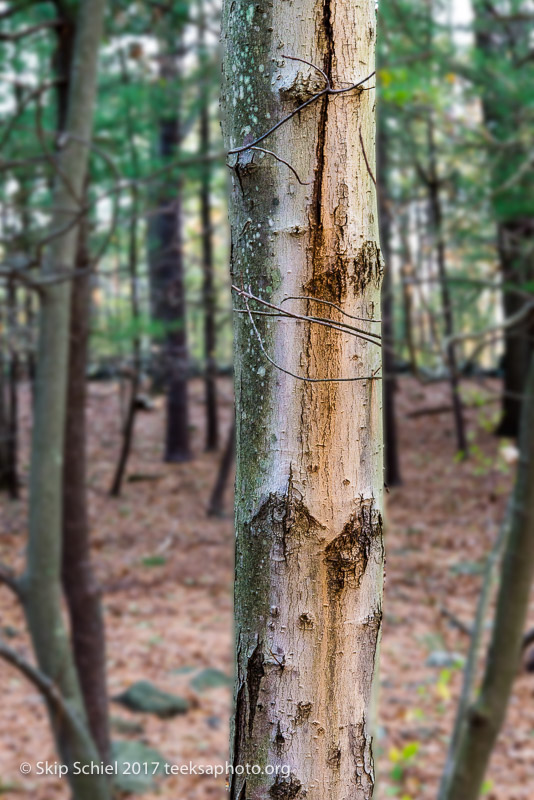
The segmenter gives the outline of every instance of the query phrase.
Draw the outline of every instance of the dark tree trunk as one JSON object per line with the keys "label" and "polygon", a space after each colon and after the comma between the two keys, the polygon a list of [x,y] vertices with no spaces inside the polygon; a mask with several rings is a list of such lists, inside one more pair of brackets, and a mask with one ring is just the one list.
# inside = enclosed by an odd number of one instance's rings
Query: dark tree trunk
{"label": "dark tree trunk", "polygon": [[[491,180],[493,209],[497,224],[498,248],[503,288],[502,295],[503,310],[505,318],[520,311],[529,301],[528,297],[517,294],[514,290],[534,280],[534,174],[527,161],[531,158],[530,132],[525,127],[525,104],[534,74],[531,57],[531,26],[522,23],[508,24],[505,17],[496,14],[491,4],[482,0],[473,0],[475,19],[475,41],[477,49],[478,78],[485,124],[490,138],[499,144],[491,149]],[[519,434],[520,409],[531,356],[534,351],[534,315],[530,314],[517,326],[504,330],[504,385],[501,421],[496,431],[497,435],[515,437]],[[495,72],[495,63],[507,66]]]}
{"label": "dark tree trunk", "polygon": [[[99,589],[91,567],[90,534],[86,490],[86,376],[90,319],[90,276],[82,273],[91,265],[88,249],[89,221],[85,216],[79,225],[76,261],[76,268],[80,274],[73,279],[70,301],[71,308],[70,317],[63,472],[62,535],[62,554],[61,575],[71,626],[71,643],[89,726],[94,742],[102,759],[110,760],[110,745],[106,674],[105,633]],[[57,92],[57,119],[58,131],[63,131],[66,126],[76,28],[76,19],[61,7],[62,25],[58,28],[54,68],[59,81]]]}
{"label": "dark tree trunk", "polygon": [[[206,451],[214,451],[218,449],[219,441],[219,431],[217,407],[216,327],[215,311],[216,299],[214,280],[214,268],[211,196],[212,174],[210,162],[206,161],[202,169],[200,196],[202,232],[203,289],[205,369],[206,435]],[[204,70],[202,75],[200,125],[200,156],[208,157],[210,151],[210,106],[209,77],[206,73],[208,66],[208,59],[205,43],[205,21],[203,3],[199,1],[199,58]]]}
{"label": "dark tree trunk", "polygon": [[174,213],[163,212],[161,222],[169,243],[169,255],[166,260],[167,268],[172,267],[173,274],[169,274],[166,294],[169,329],[166,336],[165,349],[167,384],[167,406],[165,452],[165,462],[181,462],[191,458],[189,441],[188,386],[188,360],[182,232],[181,184],[176,187],[176,196],[174,202]]}
{"label": "dark tree trunk", "polygon": [[[173,193],[163,192],[159,199],[159,210],[151,226],[152,251],[150,259],[152,312],[154,319],[163,324],[165,331],[161,357],[157,370],[166,385],[167,401],[165,451],[165,462],[180,462],[190,459],[188,404],[188,360],[182,229],[182,189],[181,180],[173,184]],[[160,133],[159,148],[162,159],[169,160],[175,157],[180,139],[179,122],[177,116],[160,120]],[[177,79],[175,65],[163,67],[162,73],[168,81]]]}
{"label": "dark tree trunk", "polygon": [[8,413],[6,393],[6,367],[3,341],[0,340],[0,490],[5,490],[7,487],[7,465],[8,459],[7,454],[8,432]]}
{"label": "dark tree trunk", "polygon": [[19,369],[19,357],[16,347],[16,338],[17,296],[14,282],[10,281],[8,285],[8,340],[11,339],[11,344],[9,348],[7,424],[6,460],[4,477],[6,488],[11,499],[19,499],[19,487],[17,463],[18,459],[18,391]]}
{"label": "dark tree trunk", "polygon": [[[213,245],[212,237],[211,192],[211,170],[208,162],[203,168],[201,190],[201,207],[203,266],[204,275],[203,288],[205,365],[206,372],[205,381],[206,418],[207,425],[206,436],[206,451],[212,451],[217,450],[219,442],[219,435],[217,405],[217,392],[216,379],[217,375],[216,352],[215,299]],[[209,108],[206,100],[201,111],[201,153],[207,155],[210,149],[209,126]]]}
{"label": "dark tree trunk", "polygon": [[224,512],[224,499],[235,458],[235,448],[236,426],[234,419],[220,464],[217,478],[210,500],[208,511],[208,516],[223,516]]}
{"label": "dark tree trunk", "polygon": [[[109,760],[110,750],[106,674],[105,635],[99,588],[91,567],[90,540],[90,527],[87,508],[86,485],[86,379],[90,310],[90,279],[88,274],[80,275],[72,281],[70,332],[63,480],[63,533],[62,580],[68,606],[73,650],[91,732],[102,759]],[[86,270],[89,264],[87,245],[87,219],[80,226],[77,260],[77,270]]]}
{"label": "dark tree trunk", "polygon": [[[499,436],[518,437],[523,393],[534,342],[534,316],[532,312],[517,325],[505,330],[503,363],[504,373],[503,414],[496,432]],[[503,285],[520,286],[534,279],[534,217],[500,223],[498,227],[499,248]],[[525,298],[517,292],[509,291],[503,290],[503,306],[505,319],[520,312],[526,302]]]}
{"label": "dark tree trunk", "polygon": [[[139,388],[141,368],[141,342],[136,332],[133,342],[133,354],[132,376],[128,409],[123,428],[122,445],[116,470],[110,493],[111,497],[119,497],[128,459],[131,449],[133,437],[137,407],[137,396]],[[137,226],[138,220],[138,199],[137,190],[132,188],[132,211],[130,224],[129,247],[129,261],[130,295],[132,319],[135,323],[139,319],[138,276]]]}
{"label": "dark tree trunk", "polygon": [[18,395],[19,361],[18,355],[15,351],[11,354],[9,370],[9,415],[7,453],[7,465],[6,483],[8,492],[11,499],[18,499],[19,495],[19,490],[18,469],[17,465],[18,457]]}
{"label": "dark tree trunk", "polygon": [[[454,334],[454,322],[451,298],[447,279],[445,241],[443,235],[443,227],[442,210],[440,194],[440,182],[438,177],[435,150],[433,121],[429,118],[428,129],[430,172],[427,183],[431,222],[433,232],[440,289],[442,310],[444,322],[444,331],[448,341]],[[446,350],[447,364],[449,373],[457,449],[464,459],[468,456],[468,449],[462,405],[459,389],[459,380],[455,345],[449,341]]]}
{"label": "dark tree trunk", "polygon": [[74,48],[76,28],[74,9],[60,0],[53,0],[61,24],[56,27],[56,46],[53,58],[53,68],[58,82],[56,94],[57,104],[57,133],[62,132],[65,128],[67,117],[69,91],[72,57]]}
{"label": "dark tree trunk", "polygon": [[33,339],[33,334],[35,327],[35,315],[33,303],[33,296],[31,290],[27,290],[25,294],[25,321],[28,332],[28,338],[26,360],[27,375],[29,380],[33,398],[36,368],[35,359],[35,351]]}
{"label": "dark tree trunk", "polygon": [[387,132],[384,121],[378,116],[377,165],[377,183],[380,235],[380,244],[385,263],[381,300],[382,315],[383,367],[384,374],[383,389],[383,412],[385,459],[385,481],[388,486],[400,485],[402,481],[400,470],[395,410],[395,394],[397,387],[395,372],[393,309],[393,291],[391,265],[391,214],[390,199],[387,193]]}

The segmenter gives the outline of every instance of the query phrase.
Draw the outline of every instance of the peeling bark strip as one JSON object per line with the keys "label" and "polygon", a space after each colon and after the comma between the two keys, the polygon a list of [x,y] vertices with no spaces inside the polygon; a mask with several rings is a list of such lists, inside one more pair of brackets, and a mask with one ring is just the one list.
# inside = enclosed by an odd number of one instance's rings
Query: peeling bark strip
{"label": "peeling bark strip", "polygon": [[[300,382],[290,375],[332,379],[372,376],[380,370],[380,348],[334,329],[297,320],[259,315],[235,314],[236,452],[236,564],[235,607],[237,636],[236,683],[232,754],[234,767],[250,764],[289,768],[289,772],[233,775],[230,790],[231,800],[348,800],[365,800],[372,797],[374,781],[371,726],[377,649],[380,633],[383,562],[382,521],[381,383],[377,380],[313,383]],[[345,95],[325,94],[265,137],[265,147],[282,162],[259,150],[244,150],[233,157],[230,215],[232,233],[231,268],[234,284],[275,305],[292,296],[295,311],[340,322],[345,314],[361,318],[369,333],[378,334],[382,262],[378,240],[374,162],[374,92],[358,89]],[[225,0],[223,34],[225,53],[222,99],[224,132],[228,151],[254,141],[322,89],[325,74],[334,90],[370,75],[374,69],[375,4],[354,4],[331,0],[279,0],[260,6],[244,0]],[[277,370],[265,357],[264,351],[286,371]],[[337,304],[335,308],[305,297]]]}

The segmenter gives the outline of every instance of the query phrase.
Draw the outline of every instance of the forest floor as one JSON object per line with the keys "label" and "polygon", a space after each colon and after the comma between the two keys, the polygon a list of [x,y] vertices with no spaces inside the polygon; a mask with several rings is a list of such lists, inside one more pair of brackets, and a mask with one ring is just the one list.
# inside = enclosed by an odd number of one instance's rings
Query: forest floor
{"label": "forest floor", "polygon": [[[91,383],[89,409],[89,488],[95,568],[103,588],[108,640],[109,693],[112,698],[142,678],[191,700],[190,712],[170,719],[130,712],[115,702],[111,703],[114,739],[137,739],[160,751],[170,764],[224,764],[227,758],[230,691],[226,686],[197,692],[191,685],[192,669],[213,667],[231,676],[233,541],[230,491],[227,500],[228,516],[224,519],[207,518],[205,511],[220,457],[203,452],[202,383],[191,382],[193,462],[169,466],[161,463],[163,404],[137,418],[134,452],[127,469],[130,477],[118,501],[106,496],[119,447],[118,394],[116,385]],[[382,649],[378,759],[381,800],[394,796],[419,800],[435,799],[461,680],[461,670],[453,654],[465,654],[470,638],[460,627],[471,625],[480,582],[480,568],[496,536],[513,476],[508,449],[489,433],[497,404],[471,408],[467,414],[474,452],[468,461],[457,463],[450,413],[409,417],[413,409],[448,404],[447,384],[420,385],[410,378],[400,378],[397,404],[403,484],[387,493],[387,560]],[[69,797],[67,782],[56,776],[20,775],[20,762],[57,761],[41,696],[13,669],[2,663],[0,667],[0,793],[7,799],[57,800]],[[492,760],[484,795],[495,800],[526,800],[534,797],[534,675],[523,672],[518,676],[505,728]],[[173,775],[158,780],[156,788],[143,796],[148,800],[219,800],[225,797],[225,778]],[[3,501],[0,513],[0,561],[22,567],[26,531],[25,488],[20,502]],[[0,587],[0,629],[18,651],[31,658],[23,617],[7,589]],[[224,437],[233,412],[231,382],[222,378],[219,386]],[[26,395],[21,410],[23,476],[27,473],[30,413]],[[472,401],[485,393],[467,381],[464,394]]]}

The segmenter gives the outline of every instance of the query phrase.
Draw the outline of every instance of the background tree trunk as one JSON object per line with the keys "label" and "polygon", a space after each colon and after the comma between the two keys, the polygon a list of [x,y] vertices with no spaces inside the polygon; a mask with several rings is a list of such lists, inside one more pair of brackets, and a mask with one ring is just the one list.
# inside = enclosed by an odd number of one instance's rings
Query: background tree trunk
{"label": "background tree trunk", "polygon": [[506,546],[501,569],[501,578],[489,651],[479,696],[469,709],[459,733],[456,755],[449,774],[444,775],[443,800],[476,800],[479,796],[486,769],[496,740],[504,720],[514,681],[519,667],[534,569],[534,436],[534,358],[528,374],[522,417],[519,466],[511,511],[511,527]]}
{"label": "background tree trunk", "polygon": [[[534,350],[534,315],[530,314],[519,324],[505,330],[503,363],[504,377],[502,410],[503,414],[497,430],[499,436],[518,437],[519,425],[525,380],[531,355]],[[534,277],[534,218],[503,222],[498,225],[498,240],[502,279],[505,286],[517,287],[532,281]],[[502,300],[504,317],[508,318],[519,312],[528,300],[523,296],[513,291],[508,291],[504,287]]]}
{"label": "background tree trunk", "polygon": [[8,342],[11,342],[9,349],[8,376],[8,415],[6,456],[7,456],[5,477],[7,490],[11,499],[17,499],[19,495],[19,484],[17,463],[18,459],[18,392],[19,370],[19,356],[17,348],[16,334],[17,318],[17,294],[14,282],[10,281],[8,287]]}
{"label": "background tree trunk", "polygon": [[[208,160],[202,167],[201,186],[201,197],[202,252],[204,280],[203,285],[204,334],[205,366],[206,371],[205,380],[206,420],[207,425],[206,436],[206,451],[216,451],[219,443],[219,433],[217,405],[216,325],[215,313],[216,305],[216,293],[214,283],[214,268],[211,199],[212,169]],[[200,122],[200,156],[208,156],[210,152],[210,97],[206,74],[201,76],[202,84]],[[207,68],[207,55],[204,42],[205,36],[205,23],[202,5],[200,3],[200,18],[199,58],[205,72]]]}
{"label": "background tree trunk", "polygon": [[[62,760],[71,767],[75,759],[85,763],[98,759],[98,752],[90,735],[76,668],[62,615],[61,590],[62,490],[64,439],[65,432],[71,280],[48,283],[41,305],[30,479],[30,510],[27,566],[24,582],[25,609],[38,665],[43,674],[54,683],[77,721],[73,726],[71,717],[57,713],[57,708],[50,704],[50,718]],[[58,156],[58,170],[53,197],[52,230],[61,231],[78,215],[83,202],[88,160],[88,143],[91,138],[93,110],[96,91],[97,62],[105,4],[104,0],[82,0],[80,4],[69,94],[65,143]],[[43,277],[48,278],[66,270],[74,271],[78,231],[76,225],[53,238],[43,263]],[[75,800],[107,800],[110,794],[107,778],[97,776],[75,776],[71,768],[69,777]]]}
{"label": "background tree trunk", "polygon": [[[136,329],[132,343],[132,375],[128,408],[122,431],[122,442],[117,465],[110,492],[111,497],[119,497],[121,492],[122,484],[133,440],[137,408],[138,394],[141,378],[142,360],[140,332]],[[128,263],[131,315],[134,325],[138,325],[140,318],[140,308],[138,278],[138,249],[139,195],[138,188],[134,184],[131,189],[131,213],[129,227]],[[139,162],[135,140],[134,112],[129,102],[126,111],[126,128],[132,169],[137,173],[139,168]],[[129,79],[125,54],[121,50],[120,58],[123,85],[129,85]]]}
{"label": "background tree trunk", "polygon": [[[507,188],[507,183],[531,158],[531,145],[516,138],[526,101],[524,81],[529,80],[522,54],[531,50],[532,25],[521,21],[515,22],[509,21],[484,0],[474,0],[473,7],[475,15],[475,39],[477,50],[478,78],[481,84],[481,97],[485,123],[490,141],[495,142],[491,162],[491,174],[493,210],[497,221],[498,247],[503,287],[502,301],[505,318],[517,313],[530,299],[512,290],[534,281],[534,177],[532,168],[522,170],[522,177]],[[531,312],[520,324],[505,331],[503,365],[504,371],[503,414],[496,433],[502,436],[518,437],[522,395],[534,346],[534,316]]]}
{"label": "background tree trunk", "polygon": [[[445,336],[449,339],[454,335],[454,322],[452,302],[447,279],[445,243],[443,229],[443,219],[440,192],[440,183],[436,158],[433,120],[428,118],[429,172],[427,183],[431,226],[434,242],[443,316]],[[446,347],[446,358],[449,375],[457,449],[464,459],[468,456],[468,448],[462,403],[459,388],[459,380],[456,349],[453,343],[449,342]]]}
{"label": "background tree trunk", "polygon": [[[288,765],[292,775],[233,775],[230,788],[231,800],[267,798],[371,798],[374,782],[371,729],[373,688],[380,628],[383,561],[382,526],[382,423],[380,379],[381,347],[324,326],[257,315],[263,306],[238,294],[241,287],[277,305],[289,297],[306,296],[315,300],[288,300],[284,307],[341,322],[340,310],[371,321],[379,319],[382,264],[379,250],[375,188],[365,162],[374,170],[374,94],[360,89],[337,97],[324,95],[279,128],[264,146],[286,160],[310,186],[300,185],[291,170],[270,156],[249,150],[233,158],[233,188],[231,197],[232,259],[235,313],[235,380],[237,400],[236,566],[235,602],[237,659],[232,751],[233,764]],[[315,69],[281,54],[302,58],[322,68],[335,89],[368,76],[374,70],[375,12],[373,4],[297,2],[288,18],[287,5],[279,0],[261,9],[242,0],[231,0],[224,8],[223,39],[226,48],[222,99],[225,136],[229,149],[250,142],[325,86],[325,78]],[[361,326],[377,334],[379,324],[365,321]],[[285,370],[274,368],[265,353]]]}
{"label": "background tree trunk", "polygon": [[224,497],[227,489],[235,458],[235,446],[236,426],[234,421],[229,431],[227,442],[221,460],[217,477],[210,500],[208,508],[208,516],[223,516],[224,512]]}
{"label": "background tree trunk", "polygon": [[[159,210],[151,225],[152,248],[150,258],[151,305],[154,319],[163,324],[165,330],[162,356],[157,367],[156,383],[163,381],[166,387],[167,405],[165,445],[165,461],[174,462],[188,460],[191,456],[189,440],[188,387],[188,363],[182,222],[182,181],[178,180],[172,183],[172,192],[166,187],[161,193],[159,199]],[[169,113],[161,119],[159,125],[159,152],[162,159],[169,160],[176,157],[180,140],[180,122],[177,109],[173,107]],[[178,73],[175,53],[171,52],[162,56],[161,69],[162,78],[169,82],[177,83]]]}
{"label": "background tree trunk", "polygon": [[393,290],[391,252],[391,218],[390,201],[387,191],[387,135],[386,122],[379,117],[377,151],[377,185],[380,229],[380,239],[385,265],[382,292],[382,306],[383,364],[384,376],[383,387],[384,409],[385,482],[389,487],[402,484],[400,468],[395,408],[395,394],[396,390],[393,313]]}
{"label": "background tree trunk", "polygon": [[90,276],[87,271],[90,264],[88,248],[88,219],[84,217],[79,228],[77,267],[80,274],[74,278],[72,287],[63,479],[63,529],[62,580],[69,611],[73,651],[91,732],[103,760],[108,761],[110,754],[106,662],[105,632],[98,585],[91,566],[90,535],[86,490],[87,481],[86,466],[86,409],[87,387],[86,377],[90,316]]}

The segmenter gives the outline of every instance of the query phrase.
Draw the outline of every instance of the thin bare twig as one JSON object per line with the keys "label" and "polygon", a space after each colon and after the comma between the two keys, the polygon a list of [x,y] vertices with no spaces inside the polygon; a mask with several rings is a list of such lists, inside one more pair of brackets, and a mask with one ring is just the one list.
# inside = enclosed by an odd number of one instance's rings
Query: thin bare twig
{"label": "thin bare twig", "polygon": [[[252,294],[233,285],[232,290],[236,291],[243,299],[249,319],[251,325],[258,341],[261,351],[269,363],[280,371],[298,380],[310,383],[330,383],[351,382],[378,379],[382,379],[377,374],[381,367],[380,365],[371,376],[344,378],[311,378],[299,375],[283,367],[274,361],[266,350],[260,333],[258,330],[253,318],[253,314],[250,309],[247,298],[256,299]],[[287,314],[284,316],[296,316]]]}
{"label": "thin bare twig", "polygon": [[381,319],[374,319],[352,315],[345,311],[338,305],[330,301],[329,301],[311,296],[286,296],[281,300],[281,304],[289,300],[302,300],[311,301],[332,307],[348,318],[360,321],[381,323]]}
{"label": "thin bare twig", "polygon": [[237,155],[254,147],[278,129],[305,108],[326,95],[334,95],[343,94],[354,90],[360,87],[374,75],[376,71],[372,71],[368,76],[357,82],[347,87],[338,89],[333,89],[328,78],[326,87],[314,95],[288,114],[273,126],[266,132],[248,144],[246,144],[228,151],[229,155]]}
{"label": "thin bare twig", "polygon": [[292,172],[295,176],[298,182],[303,186],[312,185],[313,182],[305,182],[301,180],[297,172],[293,166],[288,162],[276,154],[272,151],[260,147],[254,146],[249,149],[259,151],[272,156],[277,160],[287,166]]}
{"label": "thin bare twig", "polygon": [[446,338],[443,343],[442,348],[444,352],[451,344],[458,343],[462,341],[467,341],[481,339],[506,329],[512,328],[521,323],[534,309],[534,301],[526,304],[517,312],[504,320],[499,324],[487,328],[479,332],[460,333]]}
{"label": "thin bare twig", "polygon": [[48,29],[60,26],[62,24],[62,20],[58,19],[54,19],[37,24],[24,29],[11,33],[0,32],[0,42],[15,42],[21,39],[39,32],[42,30]]}
{"label": "thin bare twig", "polygon": [[371,169],[366,152],[363,139],[363,138],[360,126],[359,133],[359,138],[364,159],[370,178],[371,177],[373,183],[377,188],[377,182],[375,177]]}
{"label": "thin bare twig", "polygon": [[20,601],[23,599],[23,595],[21,585],[19,580],[11,569],[0,563],[0,584],[3,584],[11,590]]}
{"label": "thin bare twig", "polygon": [[355,336],[377,345],[380,345],[381,336],[344,323],[313,316],[303,315],[287,311],[279,306],[277,306],[254,295],[250,292],[232,285],[232,288],[238,295],[259,303],[275,311],[282,317],[287,317],[301,321],[314,323],[342,332]]}
{"label": "thin bare twig", "polygon": [[66,719],[73,730],[74,730],[86,740],[87,734],[81,721],[65,699],[54,682],[40,670],[29,662],[19,653],[0,639],[0,657],[15,667],[38,689],[48,702],[62,718]]}
{"label": "thin bare twig", "polygon": [[326,86],[330,87],[330,80],[324,70],[318,66],[307,60],[299,57],[295,57],[287,54],[282,54],[282,58],[285,58],[303,63],[311,67],[320,73],[326,82]]}

